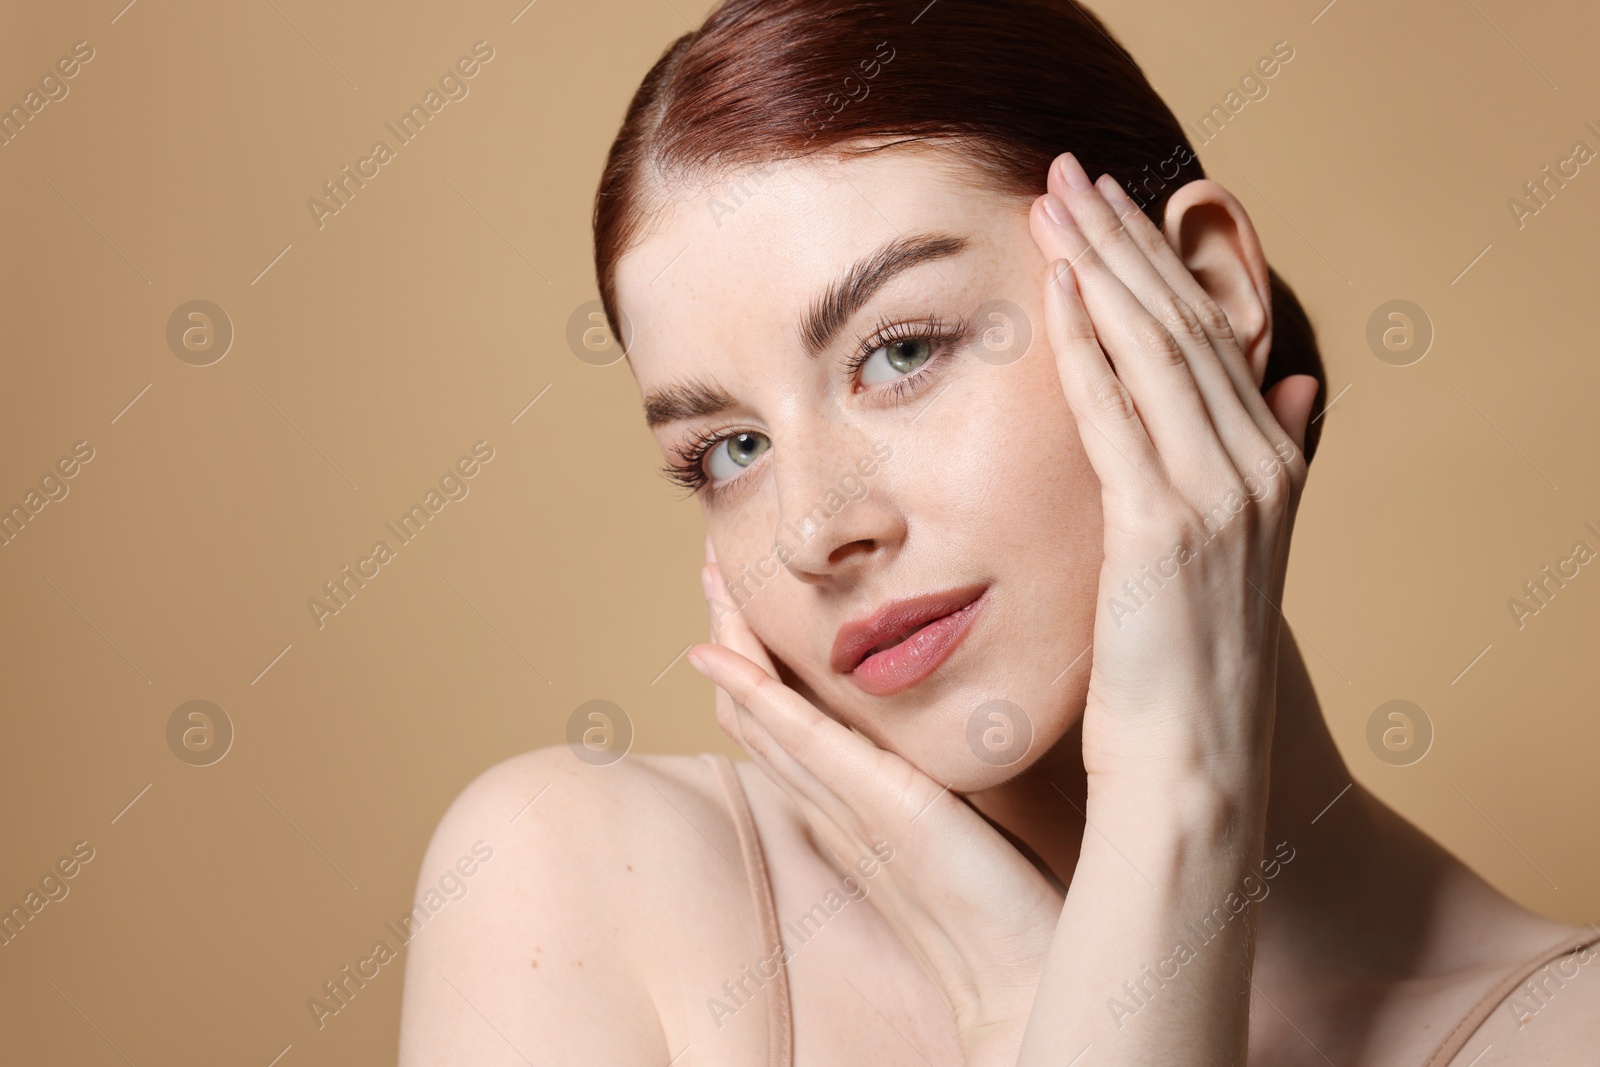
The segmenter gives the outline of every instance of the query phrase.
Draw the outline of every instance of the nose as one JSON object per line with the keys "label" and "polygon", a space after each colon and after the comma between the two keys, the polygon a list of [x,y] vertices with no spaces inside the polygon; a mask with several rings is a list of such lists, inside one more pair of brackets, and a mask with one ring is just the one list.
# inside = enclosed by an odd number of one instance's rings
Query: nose
{"label": "nose", "polygon": [[836,438],[831,445],[774,455],[779,506],[774,546],[790,573],[803,582],[816,585],[857,583],[861,573],[891,556],[905,539],[905,520],[888,489],[884,460],[893,453],[883,442],[871,442],[849,435],[847,439]]}

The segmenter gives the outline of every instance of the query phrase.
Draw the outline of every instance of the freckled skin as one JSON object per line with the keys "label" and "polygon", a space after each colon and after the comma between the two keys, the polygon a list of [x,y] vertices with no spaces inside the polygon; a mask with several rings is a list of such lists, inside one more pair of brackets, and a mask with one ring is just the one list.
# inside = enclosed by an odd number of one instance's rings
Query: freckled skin
{"label": "freckled skin", "polygon": [[[700,430],[764,433],[772,445],[704,506],[721,571],[731,585],[784,544],[794,553],[772,579],[747,578],[745,616],[793,687],[839,719],[958,791],[979,791],[1013,776],[1068,733],[1082,711],[1089,657],[1052,685],[1091,640],[1102,542],[1098,480],[1083,451],[1044,331],[1042,287],[1046,262],[1029,232],[1029,199],[1003,197],[928,153],[895,151],[856,161],[779,164],[732,217],[712,214],[707,192],[682,198],[618,264],[618,300],[635,327],[630,359],[643,392],[690,375],[712,381],[742,401],[736,411],[656,431],[668,460]],[[889,697],[869,696],[828,664],[838,626],[892,599],[944,590],[976,581],[992,582],[986,608],[957,652],[924,682]],[[923,380],[904,399],[888,400],[893,382],[852,383],[838,360],[885,323],[972,320],[981,304],[1004,299],[1022,309],[1032,343],[1022,358],[1001,365],[981,359],[983,321],[959,347],[927,362]],[[921,264],[889,281],[815,362],[806,358],[796,327],[807,306],[842,269],[899,234],[949,231],[972,242],[958,255]],[[1027,759],[1002,769],[973,759],[966,740],[967,719],[981,705],[1000,696],[1025,709],[1036,735]],[[801,517],[853,485],[856,498],[821,523],[807,527]],[[870,477],[848,478],[862,459],[878,463]],[[887,461],[872,455],[878,441],[894,449]]]}
{"label": "freckled skin", "polygon": [[[774,164],[730,202],[737,173],[711,189],[670,190],[674,205],[618,266],[617,296],[635,331],[629,359],[645,392],[690,375],[731,392],[742,406],[695,429],[766,434],[773,444],[705,512],[719,567],[730,583],[770,558],[778,537],[796,554],[754,588],[744,614],[792,689],[968,798],[1033,863],[1073,878],[1086,832],[1080,727],[1103,546],[1099,483],[1083,451],[1042,326],[1044,260],[1029,231],[1030,198],[1007,200],[965,181],[948,157],[897,149],[844,164]],[[401,1064],[518,1063],[536,1046],[555,1062],[665,1063],[681,1054],[691,1027],[708,1025],[696,997],[711,994],[751,959],[757,930],[748,886],[720,868],[738,833],[699,757],[637,754],[598,775],[555,746],[512,757],[478,777],[442,819],[421,869],[429,874],[463,851],[486,824],[553,784],[545,813],[504,844],[502,881],[486,883],[478,907],[449,910],[408,952]],[[1267,841],[1305,845],[1263,899],[1252,980],[1263,996],[1250,1015],[1249,1064],[1418,1064],[1499,976],[1578,928],[1535,915],[1510,901],[1361,786],[1333,743],[1300,651],[1289,633],[1280,637]],[[856,1063],[881,1039],[880,1063],[965,1063],[948,1002],[873,906],[849,910],[790,967],[791,989],[810,1064]],[[870,697],[828,665],[837,626],[890,599],[978,582],[992,582],[989,604],[966,641],[934,676],[891,698]],[[985,363],[970,342],[900,402],[887,402],[887,378],[854,388],[838,360],[884,320],[959,319],[993,298],[1017,304],[1033,327],[1033,347],[1014,364]],[[794,326],[812,298],[841,270],[891,237],[951,231],[973,242],[966,254],[923,265],[889,283],[817,362],[804,357]],[[1528,1026],[1499,1006],[1451,1066],[1590,1062],[1600,1013],[1600,982],[1576,980]],[[815,900],[838,874],[804,815],[768,776],[749,766],[743,775],[777,893]],[[1194,183],[1175,194],[1192,208],[1169,233],[1213,294],[1238,289],[1239,260],[1218,236],[1215,183]],[[1036,738],[1023,762],[996,768],[974,758],[965,741],[970,710],[1001,696],[1026,710]],[[769,1034],[760,1016],[745,1014],[692,1053],[709,1064],[762,1062]],[[801,540],[786,527],[850,486],[870,488]],[[880,441],[894,450],[869,476],[852,472]],[[688,442],[687,427],[660,429],[663,451]],[[614,877],[620,858],[640,859],[640,881]],[[707,835],[722,834],[724,858],[708,858]],[[897,1027],[872,1005],[896,1002]],[[1244,301],[1235,326],[1261,316]],[[739,208],[712,214],[711,194]],[[544,971],[542,942],[558,968]]]}

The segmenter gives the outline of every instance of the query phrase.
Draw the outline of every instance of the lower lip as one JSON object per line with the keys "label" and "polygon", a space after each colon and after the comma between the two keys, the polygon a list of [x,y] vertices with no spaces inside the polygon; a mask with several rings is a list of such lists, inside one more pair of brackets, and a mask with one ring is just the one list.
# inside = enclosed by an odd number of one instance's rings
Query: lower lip
{"label": "lower lip", "polygon": [[927,677],[944,662],[964,638],[986,601],[987,590],[976,599],[961,609],[927,624],[903,641],[869,657],[854,669],[849,675],[861,689],[875,696],[888,696],[912,687]]}

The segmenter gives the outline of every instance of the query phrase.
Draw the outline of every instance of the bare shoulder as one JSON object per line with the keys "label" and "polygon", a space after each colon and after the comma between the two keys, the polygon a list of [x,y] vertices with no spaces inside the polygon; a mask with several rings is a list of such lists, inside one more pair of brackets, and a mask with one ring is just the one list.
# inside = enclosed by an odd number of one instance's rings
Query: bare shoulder
{"label": "bare shoulder", "polygon": [[400,1064],[521,1064],[540,1057],[558,1062],[666,1062],[668,1037],[657,1010],[655,962],[676,949],[659,917],[693,894],[718,846],[738,858],[737,841],[706,761],[694,756],[630,755],[606,767],[587,764],[562,745],[513,756],[481,773],[451,804],[433,834],[422,864],[416,896],[422,920],[408,943],[400,1041]]}
{"label": "bare shoulder", "polygon": [[[1511,1067],[1517,1065],[1593,1062],[1600,1044],[1600,944],[1592,943],[1559,956],[1523,976],[1523,981],[1500,1001],[1451,1063],[1452,1067]],[[1600,936],[1600,931],[1573,926],[1570,931],[1574,939]]]}

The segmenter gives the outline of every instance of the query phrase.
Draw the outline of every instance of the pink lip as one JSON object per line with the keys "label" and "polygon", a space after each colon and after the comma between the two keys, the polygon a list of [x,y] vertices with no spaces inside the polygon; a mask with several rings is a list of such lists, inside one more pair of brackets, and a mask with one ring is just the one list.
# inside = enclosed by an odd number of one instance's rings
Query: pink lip
{"label": "pink lip", "polygon": [[[986,603],[987,583],[980,583],[892,603],[867,618],[848,623],[838,632],[831,657],[834,669],[849,676],[860,688],[873,695],[888,696],[913,686],[935,671],[959,644]],[[898,643],[868,656],[869,650],[908,631],[914,631]]]}

